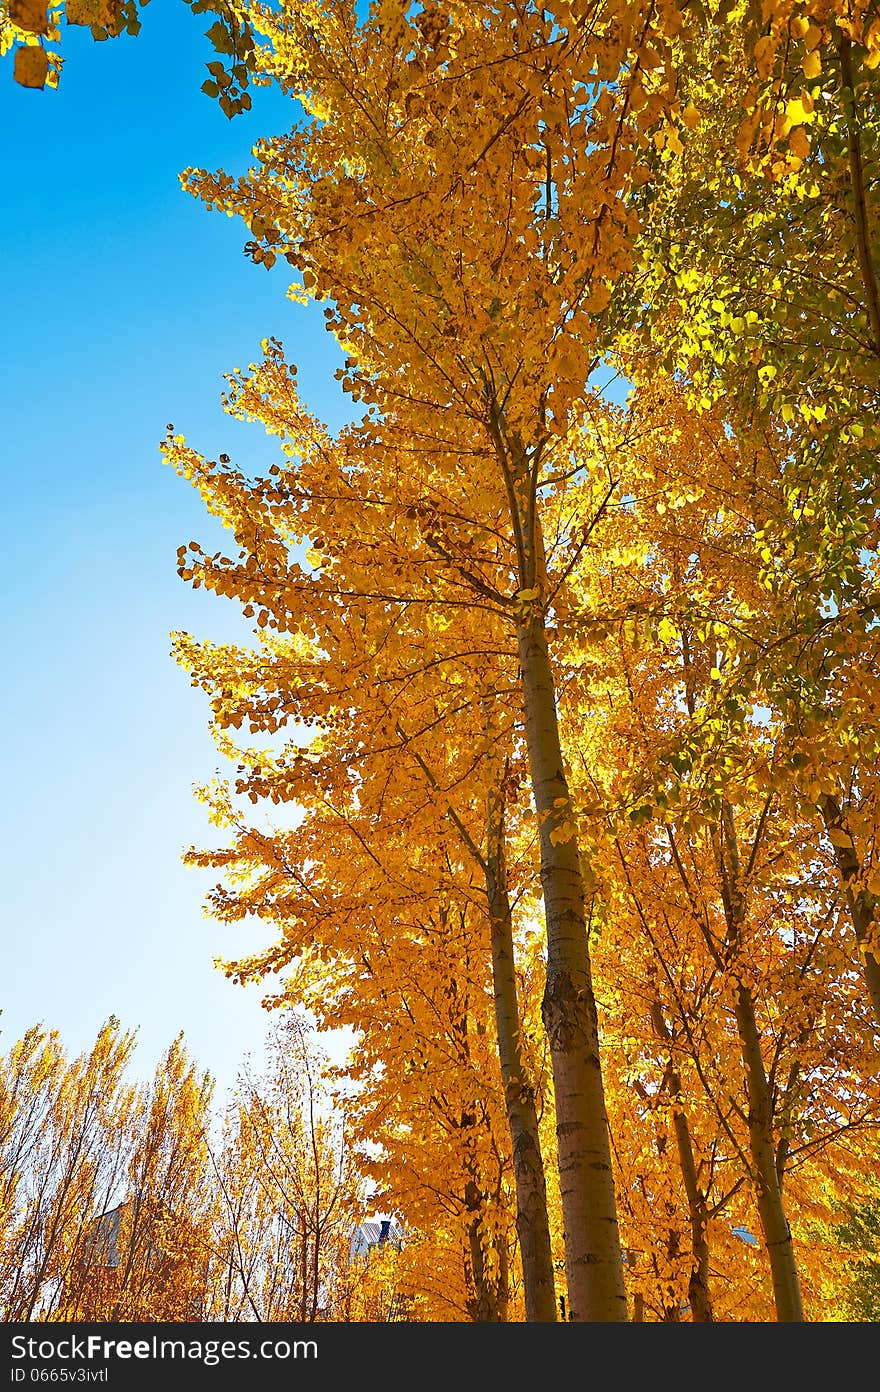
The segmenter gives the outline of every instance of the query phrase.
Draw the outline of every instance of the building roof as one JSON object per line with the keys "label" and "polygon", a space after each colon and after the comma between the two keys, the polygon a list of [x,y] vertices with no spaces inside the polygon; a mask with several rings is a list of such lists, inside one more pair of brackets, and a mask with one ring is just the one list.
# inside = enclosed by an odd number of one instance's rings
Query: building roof
{"label": "building roof", "polygon": [[392,1216],[361,1221],[352,1236],[351,1249],[351,1256],[363,1255],[372,1248],[389,1241],[398,1251],[404,1244],[404,1231],[397,1219]]}

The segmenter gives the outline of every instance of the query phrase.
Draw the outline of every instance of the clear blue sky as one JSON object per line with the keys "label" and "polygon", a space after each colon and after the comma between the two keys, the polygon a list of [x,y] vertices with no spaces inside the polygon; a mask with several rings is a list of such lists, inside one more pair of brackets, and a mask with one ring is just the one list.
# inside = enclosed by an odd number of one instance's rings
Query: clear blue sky
{"label": "clear blue sky", "polygon": [[25,90],[13,83],[9,61],[0,63],[0,121],[4,150],[0,236],[0,378],[5,653],[0,696],[6,778],[2,804],[0,1050],[38,1020],[58,1029],[71,1054],[86,1048],[109,1013],[140,1033],[136,1067],[145,1076],[181,1028],[197,1061],[228,1087],[245,1052],[258,1059],[269,1022],[258,992],[233,986],[212,965],[213,957],[248,952],[263,938],[212,923],[201,911],[212,876],[181,866],[181,851],[216,836],[190,790],[219,766],[207,729],[207,703],[169,658],[169,632],[179,628],[219,640],[239,630],[229,604],[186,587],[176,576],[176,547],[192,539],[207,544],[215,535],[196,494],[159,461],[158,443],[169,421],[202,451],[262,465],[273,455],[259,428],[230,422],[219,405],[224,372],[259,358],[261,337],[278,336],[300,368],[299,384],[310,405],[333,423],[345,409],[332,374],[341,358],[320,317],[285,300],[285,263],[269,273],[244,258],[245,226],[207,210],[181,190],[177,174],[188,165],[243,170],[256,137],[286,128],[296,110],[277,93],[257,89],[252,112],[230,122],[199,89],[213,52],[203,32],[212,17],[194,16],[181,0],[154,0],[144,9],[142,34],[96,45],[80,28],[64,31],[65,69],[57,92]]}

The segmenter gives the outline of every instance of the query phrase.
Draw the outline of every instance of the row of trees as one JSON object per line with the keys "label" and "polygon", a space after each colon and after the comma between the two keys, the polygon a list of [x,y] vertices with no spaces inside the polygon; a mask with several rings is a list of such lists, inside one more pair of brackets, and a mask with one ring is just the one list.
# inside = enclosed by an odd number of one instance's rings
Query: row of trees
{"label": "row of trees", "polygon": [[[70,1060],[56,1032],[34,1026],[0,1058],[0,1164],[3,1180],[0,1220],[0,1317],[3,1321],[272,1322],[523,1319],[526,1307],[512,1222],[509,1165],[498,1149],[488,1166],[472,1134],[464,1172],[443,1172],[462,1142],[461,1128],[487,1126],[486,1114],[455,1116],[450,1125],[428,1126],[391,1146],[377,1171],[397,1178],[402,1207],[420,1214],[426,1227],[402,1231],[398,1222],[363,1221],[377,1201],[364,1153],[352,1146],[340,1121],[338,1082],[301,1019],[286,1012],[268,1040],[265,1069],[258,1075],[246,1064],[224,1106],[214,1105],[212,1078],[196,1069],[181,1036],[174,1040],[147,1083],[130,1080],[135,1037],[111,1017],[87,1052]],[[877,1318],[878,1227],[876,1195],[868,1204],[845,1203],[835,1225],[814,1218],[811,1236],[824,1258],[823,1296],[831,1318],[869,1320]],[[713,1260],[721,1253],[756,1300],[762,1276],[747,1229],[732,1230],[719,1224]],[[655,1125],[638,1171],[641,1188],[626,1204],[632,1217],[640,1211],[649,1172],[667,1218],[676,1208],[662,1181],[664,1131]],[[669,1228],[666,1247],[651,1254],[659,1289],[672,1291],[681,1235]],[[563,1252],[559,1192],[551,1192],[549,1206],[554,1253]],[[479,1175],[495,1177],[494,1209],[477,1185]],[[754,1317],[740,1288],[733,1317]],[[645,1303],[637,1292],[639,1317],[665,1317]],[[504,1139],[496,1118],[493,1144]],[[680,1141],[681,1117],[671,1128]]]}
{"label": "row of trees", "polygon": [[86,1053],[70,1060],[56,1032],[34,1026],[0,1058],[0,1313],[2,1321],[256,1321],[377,1320],[400,1318],[408,1311],[395,1269],[396,1251],[391,1244],[371,1252],[356,1238],[370,1201],[343,1130],[330,1111],[320,1057],[302,1024],[290,1016],[271,1036],[264,1074],[243,1067],[234,1094],[222,1109],[212,1109],[213,1082],[192,1063],[181,1036],[170,1045],[147,1085],[130,1080],[135,1037],[111,1017]]}
{"label": "row of trees", "polygon": [[[211,905],[222,921],[258,915],[278,930],[271,949],[228,966],[241,979],[287,972],[279,993],[355,1030],[350,1122],[413,1226],[440,1202],[470,1245],[466,1307],[475,1319],[508,1319],[512,1230],[528,1320],[584,1320],[825,1318],[839,1275],[831,1230],[844,1212],[871,1203],[878,1114],[877,739],[877,422],[880,319],[875,253],[880,18],[861,0],[531,3],[290,3],[250,6],[260,68],[299,104],[290,132],[262,141],[244,178],[188,170],[184,185],[208,204],[247,221],[253,261],[294,267],[293,298],[320,300],[346,359],[339,375],[355,406],[353,423],[332,435],[302,403],[280,343],[230,382],[226,408],[278,437],[278,462],[265,477],[201,456],[171,429],[164,453],[235,537],[233,554],[181,547],[182,578],[241,603],[257,637],[251,649],[175,638],[175,654],[210,700],[218,747],[237,769],[203,793],[229,842],[189,858],[224,873]],[[296,810],[258,823],[248,805]]]}
{"label": "row of trees", "polygon": [[[181,547],[182,578],[239,603],[254,622],[254,646],[211,645],[177,634],[174,653],[209,699],[218,748],[236,769],[202,793],[227,844],[188,857],[223,873],[210,904],[221,921],[258,916],[276,927],[271,948],[227,965],[239,980],[283,974],[278,995],[357,1035],[339,1104],[370,1180],[437,1249],[423,1272],[421,1318],[626,1320],[803,1320],[842,1310],[842,1234],[870,1231],[876,1151],[880,985],[878,918],[877,472],[880,317],[876,243],[880,20],[873,0],[554,0],[554,4],[282,0],[234,11],[249,44],[241,73],[277,83],[297,104],[290,131],[260,143],[244,178],[188,170],[189,191],[247,223],[252,260],[294,268],[293,299],[319,299],[343,353],[353,423],[333,434],[304,405],[280,343],[266,342],[263,361],[230,378],[227,409],[278,437],[278,462],[265,477],[201,455],[170,429],[164,453],[234,537],[233,555]],[[19,28],[20,52],[42,49],[38,29]]]}

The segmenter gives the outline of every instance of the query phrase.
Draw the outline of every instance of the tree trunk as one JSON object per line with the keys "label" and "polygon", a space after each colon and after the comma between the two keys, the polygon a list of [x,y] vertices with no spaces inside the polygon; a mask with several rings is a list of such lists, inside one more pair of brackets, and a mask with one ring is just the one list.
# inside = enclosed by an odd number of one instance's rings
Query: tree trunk
{"label": "tree trunk", "polygon": [[772,1102],[760,1047],[760,1040],[751,993],[741,981],[737,986],[736,1015],[746,1076],[749,1106],[748,1121],[751,1156],[755,1173],[756,1196],[763,1237],[770,1266],[777,1317],[779,1322],[801,1322],[804,1317],[797,1269],[790,1230],[784,1211],[780,1178],[777,1169],[772,1124]]}
{"label": "tree trunk", "polygon": [[585,919],[585,899],[576,832],[562,758],[555,695],[543,619],[535,607],[517,628],[531,784],[539,823],[541,874],[546,923],[547,961],[542,1013],[551,1053],[557,1121],[558,1163],[562,1201],[569,1308],[574,1321],[627,1321],[627,1315],[607,1117],[599,1051],[598,1024]]}
{"label": "tree trunk", "polygon": [[[700,1188],[687,1117],[677,1105],[672,1116],[678,1156],[688,1202],[691,1234],[692,1261],[688,1284],[688,1299],[693,1322],[714,1322],[709,1285],[709,1248],[707,1235],[708,1221],[705,1196]],[[681,1080],[675,1072],[670,1080],[676,1096],[681,1096]]]}
{"label": "tree trunk", "polygon": [[467,1226],[468,1256],[467,1270],[470,1278],[468,1284],[472,1292],[467,1301],[468,1317],[475,1322],[503,1322],[506,1318],[506,1292],[501,1289],[502,1280],[494,1281],[487,1259],[489,1245],[484,1218],[484,1198],[475,1179],[469,1178],[465,1187],[465,1204],[469,1217]]}
{"label": "tree trunk", "polygon": [[864,886],[859,887],[860,863],[840,805],[834,797],[822,794],[818,804],[828,835],[843,833],[849,837],[850,846],[841,846],[832,841],[836,864],[845,892],[846,900],[858,944],[868,991],[876,1018],[880,1023],[880,961],[867,944],[876,940],[873,935],[876,929],[878,901]]}
{"label": "tree trunk", "polygon": [[508,897],[504,848],[504,799],[496,781],[490,789],[487,814],[486,886],[489,908],[497,1043],[512,1150],[517,1210],[517,1230],[522,1266],[527,1321],[550,1322],[556,1321],[556,1301],[544,1165],[541,1151],[536,1106],[521,1048],[521,1028],[515,972],[511,906]]}
{"label": "tree trunk", "polygon": [[[669,1086],[673,1102],[673,1126],[677,1152],[688,1204],[691,1234],[692,1261],[688,1287],[689,1303],[692,1322],[714,1322],[709,1286],[709,1273],[708,1218],[706,1197],[700,1186],[688,1121],[682,1105],[683,1093],[681,1078],[676,1069],[670,1066]],[[655,1031],[670,1047],[670,1065],[672,1038],[660,1001],[656,998],[651,1005],[651,1018]]]}
{"label": "tree trunk", "polygon": [[[486,806],[486,849],[484,857],[455,813],[451,814],[466,844],[483,870],[488,905],[497,1045],[514,1170],[517,1213],[517,1229],[522,1266],[527,1321],[556,1322],[555,1290],[545,1176],[534,1097],[522,1053],[519,1003],[516,983],[512,915],[508,892],[505,850],[505,809],[500,760],[493,740],[491,701],[486,701],[489,776]],[[438,787],[435,777],[416,750],[414,755],[432,787]],[[398,725],[398,734],[407,739]]]}
{"label": "tree trunk", "polygon": [[[777,1318],[781,1322],[801,1322],[803,1318],[800,1288],[791,1235],[783,1204],[781,1174],[778,1168],[773,1132],[773,1103],[763,1060],[760,1035],[751,990],[734,972],[735,1008],[741,1052],[747,1085],[749,1145],[753,1180],[763,1238],[770,1266]],[[747,887],[743,883],[733,810],[726,801],[722,806],[718,849],[729,954],[741,948],[745,920]]]}
{"label": "tree trunk", "polygon": [[308,1322],[307,1308],[308,1296],[308,1274],[309,1270],[308,1253],[308,1232],[304,1213],[301,1217],[300,1271],[301,1290],[300,1295],[300,1321],[304,1323]]}

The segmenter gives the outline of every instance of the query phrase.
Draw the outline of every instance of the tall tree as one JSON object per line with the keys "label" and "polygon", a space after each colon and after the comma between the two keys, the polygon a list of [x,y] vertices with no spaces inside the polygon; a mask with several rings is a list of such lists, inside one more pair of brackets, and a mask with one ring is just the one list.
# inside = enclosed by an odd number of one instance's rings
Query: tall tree
{"label": "tall tree", "polygon": [[[455,592],[435,592],[436,553],[424,540],[414,549],[412,519],[423,514],[422,485],[406,459],[394,461],[394,476],[382,484],[373,458],[371,472],[351,467],[352,439],[335,449],[303,412],[277,350],[252,379],[240,384],[245,406],[281,417],[302,455],[297,473],[250,482],[227,467],[211,467],[177,442],[168,455],[198,485],[247,550],[235,564],[218,556],[181,569],[191,578],[259,605],[263,631],[294,633],[300,640],[271,641],[271,675],[262,659],[181,640],[178,655],[211,698],[219,731],[244,719],[265,735],[292,727],[293,741],[283,752],[244,754],[236,789],[282,803],[294,801],[316,837],[330,841],[347,831],[358,864],[370,857],[397,881],[414,875],[415,844],[445,847],[446,865],[436,871],[436,851],[428,852],[422,883],[433,896],[438,874],[455,877],[461,894],[486,918],[495,1003],[495,1030],[515,1166],[519,1231],[528,1319],[554,1319],[556,1307],[544,1174],[534,1096],[522,1045],[506,824],[521,779],[522,751],[515,753],[504,663],[512,661],[509,643],[486,603],[475,616]],[[305,843],[302,826],[294,837],[238,835],[235,851],[242,867],[264,863],[270,872],[247,898],[248,909],[277,917],[276,888],[303,879]],[[301,903],[297,912],[309,914],[308,938],[327,940],[327,953],[341,950],[326,929],[325,909]],[[290,537],[322,539],[311,551],[311,574],[286,559]],[[297,746],[297,720],[321,723],[306,760]],[[304,644],[320,614],[322,636],[310,651]],[[379,580],[374,558],[382,550],[385,575]],[[306,877],[314,898],[318,885],[311,873]],[[403,523],[389,534],[389,516]],[[215,863],[232,868],[227,852]],[[449,524],[461,522],[451,504]],[[266,585],[270,555],[274,579]],[[452,628],[449,609],[460,611]]]}
{"label": "tall tree", "polygon": [[[643,432],[631,464],[629,509],[642,521],[641,546],[616,545],[613,528],[590,566],[579,572],[568,607],[569,642],[575,654],[591,631],[608,644],[604,699],[579,737],[575,713],[586,683],[575,668],[566,689],[572,747],[597,739],[608,757],[603,783],[594,778],[602,763],[586,750],[576,784],[606,876],[618,881],[635,938],[644,933],[655,960],[635,981],[655,1033],[671,1051],[665,1078],[649,1083],[654,1105],[682,1071],[675,1058],[687,1055],[737,1164],[752,1186],[781,1319],[800,1319],[801,1305],[791,1232],[782,1197],[793,1155],[834,1145],[836,1132],[817,1119],[832,1112],[847,1118],[844,1125],[870,1129],[874,1105],[869,1020],[855,990],[854,962],[841,939],[841,902],[832,879],[813,854],[810,820],[790,791],[784,729],[763,703],[763,672],[741,640],[761,606],[762,568],[754,556],[749,511],[736,501],[744,472],[736,438],[722,423],[683,408],[683,393],[657,382],[632,400],[633,416],[661,417],[657,433]],[[753,493],[773,482],[774,451],[765,448],[763,480],[756,452],[747,486]],[[694,1224],[695,1187],[687,1184],[695,1258],[702,1233]],[[599,688],[601,660],[594,647],[590,677],[593,693]],[[678,1135],[679,1155],[689,1167],[685,1137]]]}
{"label": "tall tree", "polygon": [[[567,112],[558,67],[583,61],[587,39],[578,32],[561,33],[542,12],[493,12],[490,26],[476,13],[428,9],[411,19],[378,11],[359,24],[350,6],[289,13],[274,33],[278,79],[321,118],[266,146],[262,172],[240,183],[194,175],[189,184],[209,201],[246,216],[255,232],[254,254],[266,262],[282,251],[303,271],[306,289],[333,302],[330,320],[351,355],[345,381],[369,412],[360,448],[418,452],[428,506],[420,525],[436,545],[439,579],[501,608],[516,639],[523,721],[539,833],[548,949],[544,1011],[553,1062],[570,1302],[573,1318],[622,1319],[626,1312],[591,972],[585,925],[583,874],[567,792],[548,639],[554,594],[543,533],[541,500],[570,460],[569,417],[590,370],[595,324],[625,254],[627,218],[615,190],[632,160],[617,151],[601,102]],[[437,531],[429,495],[457,493],[466,485],[473,526],[503,525],[507,572],[474,584],[463,562],[472,548]],[[612,146],[590,157],[590,145]],[[296,78],[286,76],[295,53]]]}
{"label": "tall tree", "polygon": [[305,1022],[289,1013],[270,1035],[268,1066],[262,1077],[246,1066],[240,1073],[235,1097],[227,1114],[223,1147],[215,1155],[214,1167],[220,1198],[216,1220],[212,1309],[218,1318],[311,1323],[339,1318],[349,1272],[351,1239],[359,1216],[366,1208],[367,1198],[353,1162],[353,1151],[343,1128],[334,1117],[322,1060]]}

